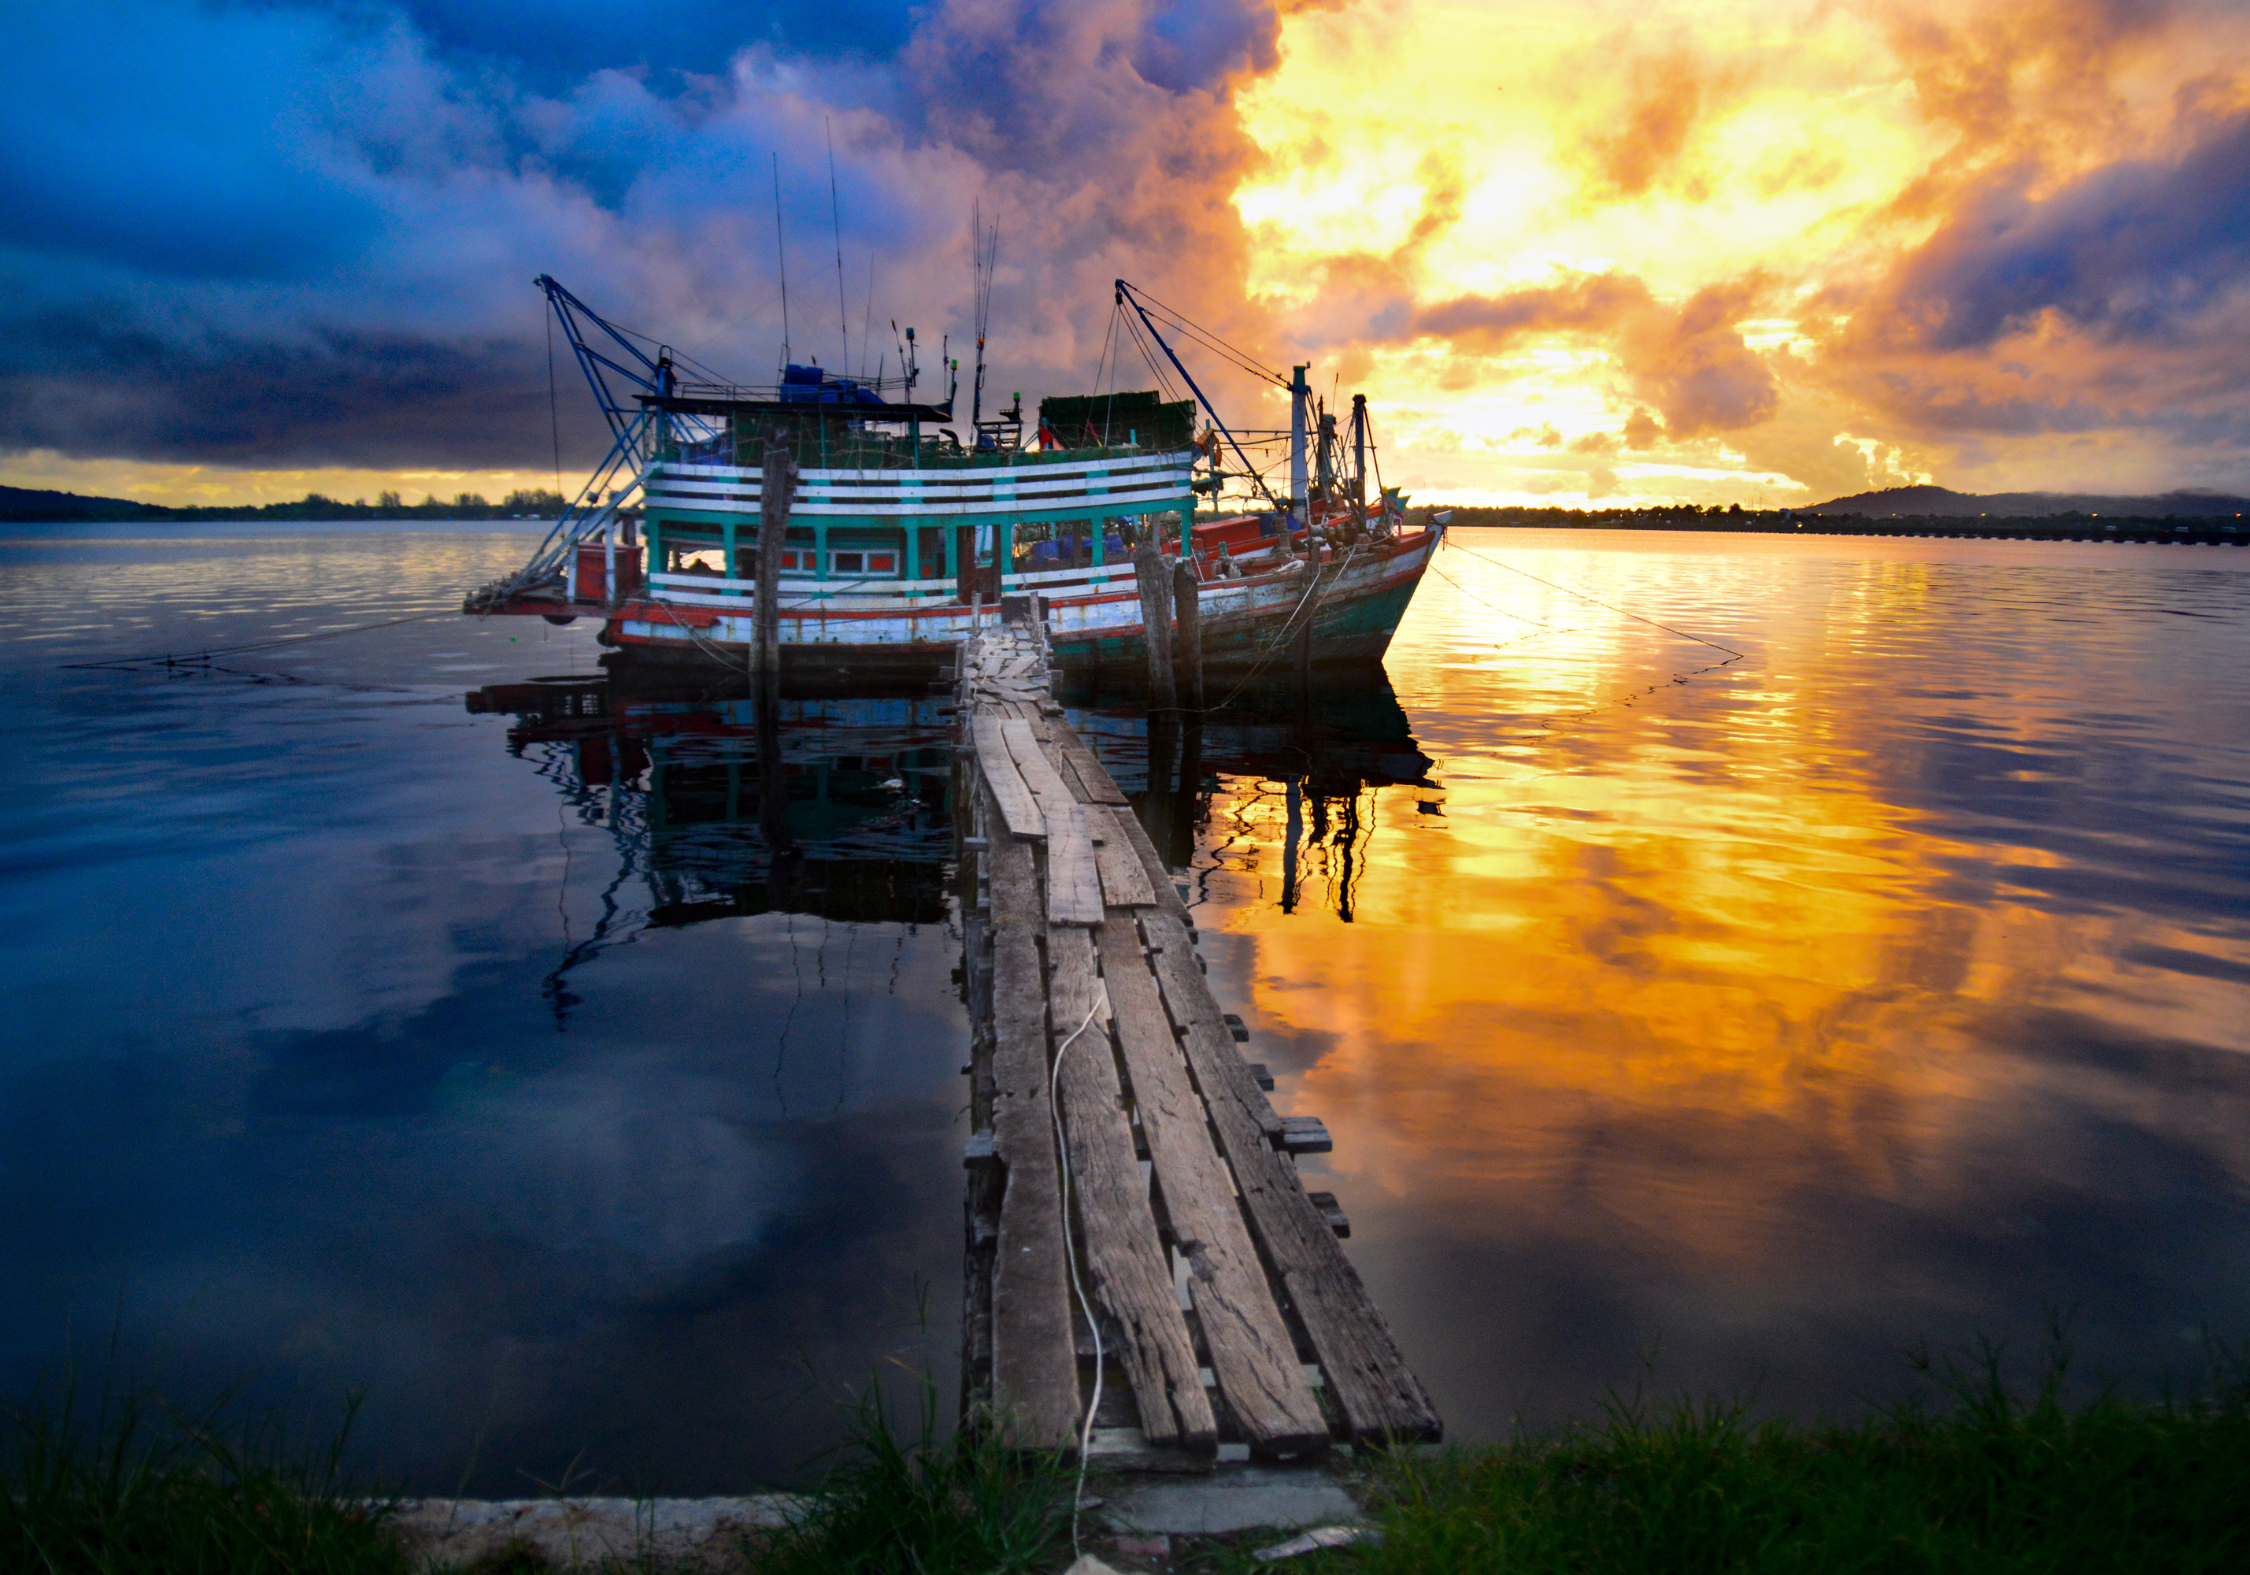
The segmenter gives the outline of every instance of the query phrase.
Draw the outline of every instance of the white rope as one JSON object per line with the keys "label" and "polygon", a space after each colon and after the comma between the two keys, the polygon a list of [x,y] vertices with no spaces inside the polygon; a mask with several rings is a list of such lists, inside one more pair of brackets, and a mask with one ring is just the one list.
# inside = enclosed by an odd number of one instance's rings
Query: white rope
{"label": "white rope", "polygon": [[1073,1497],[1071,1527],[1074,1554],[1082,1555],[1080,1524],[1091,1439],[1102,1390],[1104,1371],[1104,1350],[1099,1319],[1080,1279],[1076,1252],[1070,1245],[1071,1174],[1068,1146],[1059,1105],[1059,1075],[1064,1054],[1099,1014],[1102,1002],[1098,995],[1082,1022],[1058,1048],[1050,1076],[1050,1110],[1061,1158],[1061,1193],[1066,1259],[1073,1292],[1091,1333],[1094,1347],[1094,1385],[1080,1432],[1078,1469]]}

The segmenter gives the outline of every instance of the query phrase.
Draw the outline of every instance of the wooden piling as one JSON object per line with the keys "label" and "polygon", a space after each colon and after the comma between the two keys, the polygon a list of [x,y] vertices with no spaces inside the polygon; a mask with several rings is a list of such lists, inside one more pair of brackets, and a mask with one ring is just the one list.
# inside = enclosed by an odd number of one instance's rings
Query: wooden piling
{"label": "wooden piling", "polygon": [[1205,694],[1199,604],[1199,582],[1192,564],[1183,558],[1174,568],[1172,579],[1172,602],[1177,631],[1179,703],[1188,711],[1199,712],[1205,707]]}
{"label": "wooden piling", "polygon": [[755,669],[769,692],[777,686],[781,669],[778,587],[787,528],[794,501],[796,469],[792,452],[776,435],[768,439],[761,470],[759,548],[754,597]]}
{"label": "wooden piling", "polygon": [[1151,705],[1167,709],[1176,707],[1177,699],[1172,658],[1172,627],[1170,585],[1161,556],[1152,543],[1145,543],[1135,554],[1135,571],[1146,644]]}
{"label": "wooden piling", "polygon": [[1307,587],[1292,627],[1291,668],[1293,682],[1301,697],[1309,691],[1314,624],[1319,595],[1320,566],[1316,555],[1308,565],[1306,572]]}

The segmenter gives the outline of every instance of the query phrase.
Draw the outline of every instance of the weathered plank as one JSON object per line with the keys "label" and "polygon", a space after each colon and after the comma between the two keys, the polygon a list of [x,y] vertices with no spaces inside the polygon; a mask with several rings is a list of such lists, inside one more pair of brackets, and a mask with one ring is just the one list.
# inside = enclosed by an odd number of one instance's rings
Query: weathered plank
{"label": "weathered plank", "polygon": [[980,769],[997,805],[999,817],[1013,836],[1020,838],[1045,838],[1046,826],[1037,801],[1023,778],[1004,740],[1001,719],[981,712],[972,718],[971,729]]}
{"label": "weathered plank", "polygon": [[1050,923],[1099,925],[1104,918],[1102,892],[1091,836],[1081,807],[1048,762],[1028,720],[1012,719],[1000,723],[1000,733],[1047,825],[1047,915]]}
{"label": "weathered plank", "polygon": [[1255,1109],[1264,1105],[1195,961],[1184,925],[1165,911],[1151,910],[1141,917],[1164,1006],[1175,1027],[1255,1234],[1304,1326],[1355,1444],[1379,1446],[1391,1440],[1433,1440],[1442,1433],[1439,1417],[1398,1350],[1395,1339],[1326,1221],[1307,1197],[1293,1164],[1273,1149]]}
{"label": "weathered plank", "polygon": [[1113,817],[1140,860],[1150,880],[1159,908],[1185,924],[1190,922],[1187,908],[1174,886],[1171,874],[1136,815],[1128,810]]}
{"label": "weathered plank", "polygon": [[1047,867],[1049,919],[1054,924],[1099,925],[1104,919],[1104,889],[1098,872],[1097,855],[1086,819],[1087,807],[1067,800],[1058,813],[1050,812]]}
{"label": "weathered plank", "polygon": [[1068,732],[1067,725],[1057,719],[1042,715],[1031,719],[1031,724],[1049,763],[1076,801],[1082,804],[1107,802],[1096,797],[1096,790],[1089,786],[1072,755],[1064,748],[1056,735]]}
{"label": "weathered plank", "polygon": [[1106,805],[1088,804],[1080,808],[1092,838],[1104,902],[1111,907],[1154,907],[1157,900],[1146,871],[1123,830],[1116,823],[1118,812]]}
{"label": "weathered plank", "polygon": [[1031,848],[1022,842],[996,837],[988,853],[992,901],[994,1046],[992,1059],[994,1151],[1005,1170],[994,1265],[992,1349],[994,1404],[1010,1439],[1026,1448],[1065,1448],[1075,1436],[1080,1407],[1069,1302],[1066,1234],[1048,1093],[1048,1030],[1046,988],[1036,944],[1044,926]]}
{"label": "weathered plank", "polygon": [[1254,1444],[1265,1452],[1300,1453],[1325,1448],[1329,1432],[1235,1200],[1227,1166],[1213,1146],[1204,1107],[1183,1063],[1132,917],[1117,913],[1100,930],[1103,975],[1133,1095],[1177,1247],[1190,1266],[1189,1287],[1220,1391]]}
{"label": "weathered plank", "polygon": [[1216,1445],[1216,1426],[1143,1181],[1111,1049],[1109,1004],[1096,973],[1091,931],[1056,925],[1049,929],[1050,1000],[1057,1049],[1059,1094],[1069,1148],[1070,1174],[1094,1292],[1126,1337],[1117,1356],[1135,1393],[1143,1429],[1152,1443],[1209,1452]]}
{"label": "weathered plank", "polygon": [[1067,803],[1075,801],[1041,748],[1033,720],[1026,718],[1013,718],[1001,723],[1000,730],[1025,783],[1037,800]]}
{"label": "weathered plank", "polygon": [[1087,744],[1070,727],[1057,725],[1054,730],[1054,741],[1071,760],[1088,791],[1087,801],[1117,806],[1129,805],[1129,799],[1115,784]]}

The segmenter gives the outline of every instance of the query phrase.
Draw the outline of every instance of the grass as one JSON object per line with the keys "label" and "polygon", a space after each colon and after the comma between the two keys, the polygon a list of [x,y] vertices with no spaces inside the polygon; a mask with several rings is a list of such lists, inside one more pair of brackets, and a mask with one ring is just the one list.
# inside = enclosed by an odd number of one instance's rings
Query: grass
{"label": "grass", "polygon": [[2059,1348],[2028,1395],[2010,1391],[1997,1349],[1985,1349],[1976,1365],[1941,1375],[1947,1405],[1898,1407],[1855,1422],[1811,1426],[1751,1418],[1740,1405],[1646,1407],[1613,1401],[1603,1422],[1543,1440],[1398,1457],[1379,1465],[1372,1481],[1384,1543],[1318,1561],[1362,1570],[1664,1575],[1709,1572],[1967,1572],[2162,1571],[2166,1575],[2250,1569],[2250,1412],[2239,1368],[2193,1397],[2138,1404],[2104,1393],[2081,1405],[2068,1400]]}
{"label": "grass", "polygon": [[356,1398],[327,1445],[300,1453],[287,1449],[280,1426],[226,1400],[199,1414],[182,1414],[147,1396],[101,1397],[90,1416],[81,1413],[75,1381],[67,1377],[54,1390],[43,1384],[27,1406],[0,1417],[0,1571],[45,1575],[402,1575],[406,1563],[381,1526],[385,1506],[356,1491],[341,1469]]}
{"label": "grass", "polygon": [[998,1575],[1053,1568],[1067,1556],[1075,1468],[1060,1456],[1032,1454],[1010,1448],[1001,1429],[983,1428],[940,1435],[936,1386],[925,1375],[917,1382],[913,1444],[904,1442],[880,1385],[871,1385],[857,1397],[840,1464],[809,1496],[809,1513],[753,1551],[752,1567],[761,1575]]}
{"label": "grass", "polygon": [[[1586,1575],[1762,1575],[1766,1572],[2160,1572],[2165,1575],[2250,1569],[2250,1385],[2242,1365],[2218,1366],[2194,1393],[2155,1401],[2070,1397],[2059,1344],[2027,1390],[2008,1386],[1997,1349],[1939,1374],[1936,1402],[1873,1412],[1858,1421],[1814,1424],[1755,1418],[1736,1404],[1650,1406],[1613,1398],[1600,1422],[1510,1444],[1406,1452],[1372,1463],[1360,1483],[1383,1543],[1294,1559],[1280,1569]],[[89,1418],[75,1414],[66,1385],[61,1401],[16,1412],[0,1474],[0,1572],[405,1575],[408,1566],[383,1532],[384,1505],[356,1493],[341,1472],[350,1417],[323,1448],[291,1454],[277,1430],[209,1413],[187,1418],[148,1400],[105,1403]],[[740,1568],[758,1575],[990,1575],[1057,1570],[1070,1560],[1071,1467],[1060,1458],[1021,1454],[993,1429],[943,1435],[935,1386],[923,1377],[904,1416],[871,1384],[855,1401],[845,1447],[799,1523],[740,1548]],[[1171,1569],[1246,1572],[1264,1534],[1176,1542]],[[525,1549],[494,1561],[485,1574],[545,1567]],[[1089,1526],[1089,1549],[1126,1566],[1099,1541]]]}

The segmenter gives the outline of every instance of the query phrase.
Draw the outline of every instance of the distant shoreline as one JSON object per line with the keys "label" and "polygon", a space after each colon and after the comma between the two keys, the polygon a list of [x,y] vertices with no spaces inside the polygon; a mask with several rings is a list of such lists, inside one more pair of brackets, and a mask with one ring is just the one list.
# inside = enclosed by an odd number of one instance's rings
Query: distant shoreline
{"label": "distant shoreline", "polygon": [[397,493],[383,493],[376,502],[336,500],[316,493],[291,502],[225,506],[165,506],[120,499],[0,486],[0,524],[148,523],[209,522],[365,523],[413,520],[492,521],[555,521],[566,503],[559,494],[542,490],[519,491],[494,504],[478,494],[460,494],[448,501],[426,496],[420,504],[409,504]]}
{"label": "distant shoreline", "polygon": [[1948,515],[1889,516],[1780,510],[1706,512],[1690,509],[1598,510],[1455,507],[1449,511],[1454,527],[1624,531],[1727,532],[1757,534],[2096,542],[2119,541],[2250,546],[2250,517],[2117,516],[2077,513],[1999,517]]}

